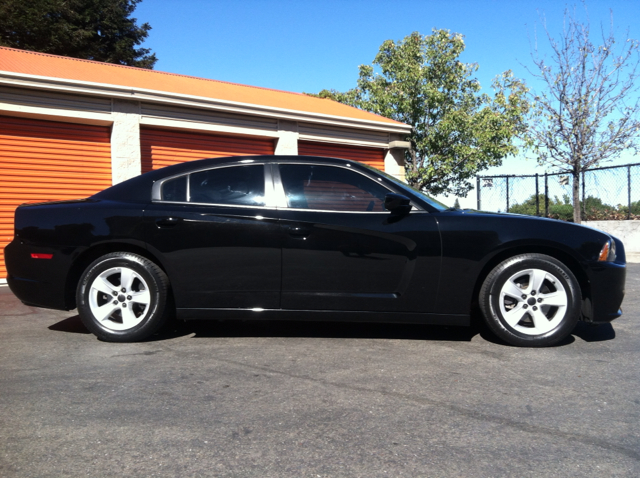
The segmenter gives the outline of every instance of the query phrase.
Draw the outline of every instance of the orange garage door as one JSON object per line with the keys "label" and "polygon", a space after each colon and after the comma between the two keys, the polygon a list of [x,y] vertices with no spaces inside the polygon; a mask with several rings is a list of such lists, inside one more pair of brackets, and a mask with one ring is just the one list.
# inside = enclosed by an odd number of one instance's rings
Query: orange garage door
{"label": "orange garage door", "polygon": [[311,156],[332,157],[352,160],[364,163],[383,171],[385,170],[384,165],[385,150],[381,149],[339,145],[304,141],[300,141],[298,147],[300,155]]}
{"label": "orange garage door", "polygon": [[274,155],[274,141],[270,139],[225,136],[197,133],[173,131],[157,129],[142,128],[141,136],[142,173],[178,163],[207,158],[246,155]]}
{"label": "orange garage door", "polygon": [[4,262],[4,248],[13,238],[13,221],[15,208],[21,203],[80,198],[86,197],[112,185],[110,142],[110,128],[0,116],[0,278],[6,278],[6,270]]}

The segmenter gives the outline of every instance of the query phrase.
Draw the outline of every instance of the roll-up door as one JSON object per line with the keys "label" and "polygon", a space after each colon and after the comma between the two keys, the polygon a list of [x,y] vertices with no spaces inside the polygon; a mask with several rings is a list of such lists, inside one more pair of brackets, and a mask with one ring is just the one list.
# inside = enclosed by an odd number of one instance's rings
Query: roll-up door
{"label": "roll-up door", "polygon": [[145,128],[141,132],[142,173],[178,163],[207,158],[218,157],[248,155],[274,155],[274,143],[273,139],[253,138],[234,136],[226,136]]}
{"label": "roll-up door", "polygon": [[384,171],[384,166],[385,150],[381,149],[341,145],[326,143],[304,141],[300,141],[298,145],[298,150],[300,155],[311,156],[332,157],[352,160],[364,163],[380,170]]}
{"label": "roll-up door", "polygon": [[4,262],[4,248],[13,238],[14,213],[17,206],[22,203],[81,198],[89,196],[112,185],[110,139],[110,128],[12,117],[0,116],[0,278],[6,278],[6,270]]}

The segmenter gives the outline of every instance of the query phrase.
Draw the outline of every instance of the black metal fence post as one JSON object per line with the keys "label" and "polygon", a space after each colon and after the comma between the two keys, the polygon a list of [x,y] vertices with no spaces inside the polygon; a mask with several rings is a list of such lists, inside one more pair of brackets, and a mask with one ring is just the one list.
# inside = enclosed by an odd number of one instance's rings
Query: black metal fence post
{"label": "black metal fence post", "polygon": [[627,183],[628,193],[628,207],[627,220],[630,220],[631,212],[631,165],[627,166],[628,179]]}
{"label": "black metal fence post", "polygon": [[545,217],[549,217],[549,205],[548,186],[548,173],[545,172]]}
{"label": "black metal fence post", "polygon": [[506,180],[506,208],[505,212],[509,212],[509,178],[507,175]]}
{"label": "black metal fence post", "polygon": [[582,171],[582,201],[581,216],[581,220],[585,220],[586,218],[586,211],[585,190],[585,171]]}
{"label": "black metal fence post", "polygon": [[535,185],[536,205],[536,216],[540,216],[539,194],[538,174],[537,172],[535,175]]}

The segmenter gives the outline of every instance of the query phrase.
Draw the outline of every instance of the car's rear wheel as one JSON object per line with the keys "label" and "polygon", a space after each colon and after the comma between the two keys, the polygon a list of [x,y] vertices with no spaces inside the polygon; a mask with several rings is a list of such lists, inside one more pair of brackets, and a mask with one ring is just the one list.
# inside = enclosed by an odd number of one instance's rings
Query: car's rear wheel
{"label": "car's rear wheel", "polygon": [[165,322],[167,315],[167,301],[169,282],[165,273],[154,263],[136,254],[121,252],[116,252],[102,256],[87,267],[80,280],[77,292],[78,311],[82,321],[87,328],[102,340],[116,342],[128,342],[142,340],[156,332]]}
{"label": "car's rear wheel", "polygon": [[481,289],[479,299],[481,310],[490,329],[500,338],[513,345],[535,347],[553,345],[565,338],[572,332],[580,316],[581,306],[581,296],[579,284],[571,271],[561,262],[552,257],[541,254],[522,254],[505,260],[492,270],[485,280]]}

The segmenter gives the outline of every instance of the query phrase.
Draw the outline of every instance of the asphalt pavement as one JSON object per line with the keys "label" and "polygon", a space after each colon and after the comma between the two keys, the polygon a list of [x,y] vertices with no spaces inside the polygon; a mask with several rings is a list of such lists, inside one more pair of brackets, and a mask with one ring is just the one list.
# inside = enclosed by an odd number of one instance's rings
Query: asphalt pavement
{"label": "asphalt pavement", "polygon": [[155,477],[385,477],[640,476],[640,264],[629,264],[623,316],[610,325],[594,327],[581,323],[570,338],[556,348],[524,349],[501,344],[480,326],[469,328],[399,325],[289,322],[202,322],[178,324],[147,342],[131,344],[101,343],[83,327],[75,311],[65,312],[37,309],[22,305],[6,287],[0,288],[0,477]]}

